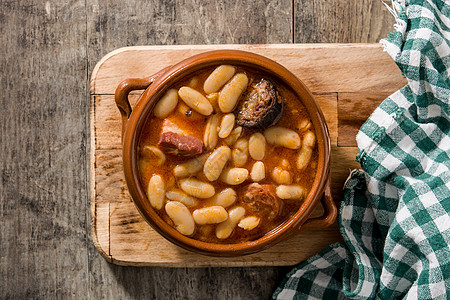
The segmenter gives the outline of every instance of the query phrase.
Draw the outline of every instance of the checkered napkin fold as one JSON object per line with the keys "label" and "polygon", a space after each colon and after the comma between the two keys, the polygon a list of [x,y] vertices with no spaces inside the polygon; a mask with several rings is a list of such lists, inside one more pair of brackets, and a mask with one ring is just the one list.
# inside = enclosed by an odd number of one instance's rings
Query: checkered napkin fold
{"label": "checkered napkin fold", "polygon": [[394,32],[386,39],[381,41],[385,49],[392,57],[408,81],[407,85],[383,101],[361,128],[356,138],[359,150],[357,161],[361,164],[362,170],[354,170],[346,182],[338,220],[344,242],[331,245],[315,256],[295,267],[284,279],[273,295],[273,299],[399,299],[450,299],[450,94],[450,1],[436,0],[396,0],[390,9],[397,19]]}

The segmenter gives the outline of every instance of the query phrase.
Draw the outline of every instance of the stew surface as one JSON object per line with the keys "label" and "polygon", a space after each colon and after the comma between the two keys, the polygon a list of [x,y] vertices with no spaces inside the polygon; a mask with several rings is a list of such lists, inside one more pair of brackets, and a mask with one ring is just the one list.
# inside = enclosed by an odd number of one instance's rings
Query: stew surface
{"label": "stew surface", "polygon": [[[257,239],[284,222],[297,211],[312,185],[317,167],[317,156],[315,144],[315,132],[306,110],[301,102],[289,88],[265,74],[260,74],[248,69],[230,66],[227,71],[216,71],[218,66],[203,71],[172,86],[172,95],[166,95],[159,105],[163,112],[157,111],[148,118],[139,143],[139,173],[150,202],[162,219],[182,233],[198,240],[217,243],[237,243]],[[282,109],[277,116],[272,116],[261,125],[251,127],[237,124],[239,116],[266,102],[256,99],[255,89],[272,85]],[[244,74],[248,81],[238,99],[231,112],[223,112],[219,102],[220,93],[229,85],[228,89],[237,88],[230,84],[237,74]],[[214,109],[206,116],[204,110],[197,110],[191,100],[185,101],[184,88],[189,97],[192,89],[204,96]],[[214,71],[220,74],[209,80],[226,81],[217,92],[205,93],[205,83]],[[194,191],[190,179],[195,179],[194,184],[207,184],[200,187],[201,191]],[[185,169],[178,167],[197,158],[197,165],[188,163]],[[221,73],[231,72],[233,77],[227,80],[218,77],[228,75]],[[223,198],[227,200],[223,203],[217,200],[223,190]],[[212,160],[213,152],[219,158]],[[213,195],[207,194],[213,186]],[[296,143],[296,134],[301,144]],[[289,135],[294,135],[294,143]],[[267,97],[264,90],[262,97]],[[264,128],[271,121],[271,126]],[[230,185],[230,178],[235,181]],[[255,98],[257,103],[251,103]],[[236,169],[236,174],[230,169]]]}

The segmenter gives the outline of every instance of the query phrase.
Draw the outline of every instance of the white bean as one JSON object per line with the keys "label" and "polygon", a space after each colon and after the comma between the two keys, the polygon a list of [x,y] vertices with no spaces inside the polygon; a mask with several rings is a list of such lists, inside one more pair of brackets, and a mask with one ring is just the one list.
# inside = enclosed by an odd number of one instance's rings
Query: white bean
{"label": "white bean", "polygon": [[153,175],[150,180],[149,183],[147,193],[150,202],[152,206],[156,209],[161,209],[164,203],[165,197],[165,186],[163,181],[160,175]]}
{"label": "white bean", "polygon": [[195,229],[195,224],[193,218],[188,209],[185,205],[180,202],[174,201],[168,201],[165,206],[165,210],[167,214],[174,223],[175,227],[181,234],[189,236],[193,234]]}
{"label": "white bean", "polygon": [[235,144],[234,143],[234,148],[232,152],[232,158],[235,166],[237,167],[241,167],[245,165],[247,161],[248,157],[248,147],[249,143],[248,143],[247,139],[241,138],[241,139],[237,140]]}
{"label": "white bean", "polygon": [[224,86],[219,95],[218,103],[219,107],[222,112],[227,113],[231,112],[235,107],[237,103],[239,98],[244,91],[247,87],[248,81],[248,77],[243,73],[239,73],[234,75],[232,79]]}
{"label": "white bean", "polygon": [[265,166],[263,162],[262,161],[259,161],[255,162],[252,168],[250,175],[251,179],[255,182],[258,182],[264,179],[265,177]]}
{"label": "white bean", "polygon": [[223,171],[220,178],[224,183],[231,185],[238,185],[244,182],[248,177],[249,173],[247,169],[243,168],[230,168],[223,170]]}
{"label": "white bean", "polygon": [[223,116],[220,127],[220,132],[219,130],[218,136],[221,138],[226,138],[230,134],[233,129],[235,122],[235,115],[232,113],[230,113]]}
{"label": "white bean", "polygon": [[209,155],[210,154],[204,154],[199,156],[198,156],[178,165],[174,168],[174,175],[177,177],[185,177],[189,176],[194,175],[202,169],[205,162]]}
{"label": "white bean", "polygon": [[174,190],[167,191],[166,194],[166,198],[169,198],[167,199],[180,202],[188,206],[193,206],[197,205],[198,201],[194,198],[188,195],[182,191],[178,189],[172,189]]}
{"label": "white bean", "polygon": [[204,138],[204,144],[206,148],[206,149],[210,150],[214,149],[216,145],[218,140],[218,136],[217,132],[219,119],[217,114],[213,114],[215,115],[210,116],[205,127]]}
{"label": "white bean", "polygon": [[309,131],[308,131],[304,134],[303,139],[303,144],[308,147],[314,147],[315,143],[315,134],[313,132]]}
{"label": "white bean", "polygon": [[155,162],[156,165],[159,166],[163,165],[166,159],[166,157],[164,153],[158,148],[154,146],[149,146],[147,145],[142,148],[142,155],[144,158],[148,158],[150,161]]}
{"label": "white bean", "polygon": [[231,156],[231,149],[226,146],[221,146],[215,150],[208,158],[205,163],[203,169],[204,174],[209,181],[214,181],[218,179],[223,169]]}
{"label": "white bean", "polygon": [[301,141],[298,133],[290,129],[282,127],[275,126],[269,128],[264,131],[264,135],[268,143],[278,146],[282,146],[289,149],[296,149],[300,148]]}
{"label": "white bean", "polygon": [[255,228],[259,225],[261,219],[255,216],[250,216],[242,219],[240,221],[238,225],[238,227],[242,228],[245,230],[251,230]]}
{"label": "white bean", "polygon": [[180,180],[180,186],[183,191],[189,195],[193,196],[197,198],[201,198],[204,199],[212,197],[215,193],[215,191],[214,187],[210,184],[199,180],[194,178],[186,178],[188,179],[184,179]]}
{"label": "white bean", "polygon": [[266,141],[264,135],[258,132],[253,134],[252,134],[249,140],[249,152],[251,157],[255,160],[261,160],[263,159],[265,155],[265,151]]}
{"label": "white bean", "polygon": [[288,185],[286,184],[291,184],[292,182],[291,174],[286,170],[284,170],[278,167],[275,167],[272,172],[272,178],[275,182],[279,184],[283,184]]}
{"label": "white bean", "polygon": [[297,168],[300,170],[305,169],[308,164],[312,155],[312,148],[308,147],[302,147],[298,154],[297,161]]}
{"label": "white bean", "polygon": [[219,205],[225,208],[230,206],[235,203],[237,199],[237,195],[235,191],[231,188],[225,188],[225,189],[213,196],[211,199],[207,200],[207,204],[212,206]]}
{"label": "white bean", "polygon": [[169,89],[165,94],[156,104],[153,111],[154,115],[159,118],[164,118],[166,117],[174,110],[178,103],[178,94],[177,90],[173,89]]}
{"label": "white bean", "polygon": [[216,234],[217,238],[221,239],[225,239],[229,237],[233,231],[237,224],[242,218],[245,214],[245,209],[242,207],[237,206],[231,209],[228,213],[228,219],[225,221],[217,225],[216,230]]}
{"label": "white bean", "polygon": [[313,132],[309,131],[308,131],[304,134],[303,139],[303,144],[298,154],[297,161],[297,168],[300,170],[304,169],[308,164],[310,160],[312,155],[312,151],[315,144],[315,136]]}
{"label": "white bean", "polygon": [[207,116],[211,114],[213,110],[213,108],[211,104],[201,93],[196,90],[189,87],[182,87],[178,90],[178,94],[183,101],[184,101],[186,105],[190,107],[194,110],[203,115]]}
{"label": "white bean", "polygon": [[299,199],[303,198],[305,193],[304,189],[299,186],[295,185],[281,185],[276,188],[276,193],[279,198],[284,199]]}
{"label": "white bean", "polygon": [[192,215],[195,222],[199,225],[211,224],[215,224],[220,223],[228,219],[228,214],[226,210],[221,206],[210,206],[208,207],[200,208],[195,210]]}
{"label": "white bean", "polygon": [[225,143],[230,146],[233,146],[236,141],[238,140],[242,133],[243,128],[240,126],[238,126],[231,132],[229,136],[224,139]]}
{"label": "white bean", "polygon": [[286,159],[282,159],[281,162],[281,167],[284,169],[290,169],[290,164],[288,160]]}
{"label": "white bean", "polygon": [[310,129],[312,126],[311,122],[309,120],[305,119],[304,119],[300,122],[299,123],[299,132],[300,132]]}
{"label": "white bean", "polygon": [[204,83],[204,89],[205,93],[209,94],[210,93],[217,92],[235,73],[235,67],[228,65],[222,65],[218,67],[208,76]]}

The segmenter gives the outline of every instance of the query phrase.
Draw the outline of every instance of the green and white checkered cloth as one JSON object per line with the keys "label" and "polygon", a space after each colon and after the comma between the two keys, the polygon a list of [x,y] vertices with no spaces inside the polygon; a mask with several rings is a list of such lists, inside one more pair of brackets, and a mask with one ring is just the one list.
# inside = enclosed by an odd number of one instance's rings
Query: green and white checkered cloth
{"label": "green and white checkered cloth", "polygon": [[399,299],[450,299],[450,89],[450,2],[439,0],[394,1],[391,11],[397,18],[396,30],[382,42],[408,81],[408,85],[384,100],[362,127],[356,138],[359,150],[357,158],[363,170],[354,170],[346,182],[338,220],[345,243],[332,244],[317,255],[295,267],[284,279],[273,295],[273,299]]}

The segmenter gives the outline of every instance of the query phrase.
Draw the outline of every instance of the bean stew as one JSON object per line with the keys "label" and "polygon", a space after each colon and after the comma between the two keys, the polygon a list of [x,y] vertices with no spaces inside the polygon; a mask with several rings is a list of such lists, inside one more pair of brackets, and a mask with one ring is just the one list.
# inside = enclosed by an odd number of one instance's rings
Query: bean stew
{"label": "bean stew", "polygon": [[156,103],[152,114],[147,121],[139,142],[139,168],[142,184],[147,192],[148,199],[159,216],[182,234],[201,241],[226,244],[238,243],[258,239],[290,218],[298,209],[311,188],[316,174],[318,155],[315,150],[316,142],[315,132],[305,107],[290,89],[269,76],[249,69],[228,65],[220,65],[200,72],[172,86]]}

